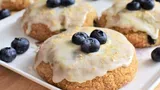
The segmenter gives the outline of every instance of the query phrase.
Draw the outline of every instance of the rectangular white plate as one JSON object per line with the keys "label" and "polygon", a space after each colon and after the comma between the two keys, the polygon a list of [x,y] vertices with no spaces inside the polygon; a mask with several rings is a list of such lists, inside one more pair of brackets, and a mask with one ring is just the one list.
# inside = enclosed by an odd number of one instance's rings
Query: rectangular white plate
{"label": "rectangular white plate", "polygon": [[[32,67],[33,67],[35,55],[36,53],[36,47],[35,43],[36,41],[25,35],[19,25],[20,22],[18,20],[23,14],[24,11],[22,11],[17,13],[16,14],[5,19],[0,21],[0,49],[10,45],[11,41],[16,37],[25,37],[29,39],[31,43],[30,49],[24,54],[17,57],[13,62],[9,63],[7,63],[0,61],[0,65],[1,65],[14,71],[29,79],[38,83],[50,89],[55,90],[59,89],[47,83],[40,78],[36,73]],[[155,47],[151,48],[139,49],[136,50],[138,59],[139,61],[138,71],[136,75],[136,76],[132,82],[121,89],[122,90],[145,90],[149,89],[151,90],[155,87],[157,83],[154,84],[154,83],[159,78],[160,74],[160,63],[156,63],[151,60],[150,52],[151,54],[151,52]],[[101,13],[101,12],[110,6],[111,6],[113,1],[111,0],[97,0],[99,1],[86,0],[88,1],[97,9],[99,16]]]}

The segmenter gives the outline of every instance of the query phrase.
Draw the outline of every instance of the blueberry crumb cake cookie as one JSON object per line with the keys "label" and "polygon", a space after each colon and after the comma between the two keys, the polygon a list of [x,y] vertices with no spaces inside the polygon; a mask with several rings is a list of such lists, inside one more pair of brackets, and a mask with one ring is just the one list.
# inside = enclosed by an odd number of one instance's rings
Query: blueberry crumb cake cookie
{"label": "blueberry crumb cake cookie", "polygon": [[[96,10],[88,3],[82,0],[41,0],[36,3],[32,5],[27,9],[22,18],[22,26],[26,34],[39,41],[43,41],[50,37],[51,36],[63,32],[61,31],[65,31],[68,27],[73,27],[80,26],[78,27],[85,26],[93,26],[94,23],[93,23],[97,16]],[[56,2],[53,2],[54,1]]]}
{"label": "blueberry crumb cake cookie", "polygon": [[64,90],[116,90],[122,87],[127,84],[134,78],[135,74],[137,71],[137,66],[138,64],[137,59],[135,53],[135,49],[131,43],[121,34],[113,30],[100,28],[88,27],[77,27],[68,30],[65,32],[53,36],[48,39],[41,45],[36,57],[35,64],[35,68],[38,73],[43,79],[49,83],[54,85]]}
{"label": "blueberry crumb cake cookie", "polygon": [[160,44],[160,36],[159,32],[160,26],[160,1],[158,0],[119,0],[120,1],[116,0],[118,1],[114,3],[113,6],[108,9],[104,11],[98,22],[101,27],[105,27],[113,29],[120,32],[125,35],[130,42],[136,47],[141,48],[146,47],[155,46]]}

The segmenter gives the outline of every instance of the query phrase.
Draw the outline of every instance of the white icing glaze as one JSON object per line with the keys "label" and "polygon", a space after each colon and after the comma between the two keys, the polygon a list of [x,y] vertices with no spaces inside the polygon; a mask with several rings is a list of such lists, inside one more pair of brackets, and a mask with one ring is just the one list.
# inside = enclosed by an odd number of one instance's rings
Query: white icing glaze
{"label": "white icing glaze", "polygon": [[145,32],[149,35],[154,39],[157,39],[158,37],[160,26],[160,4],[159,2],[155,2],[155,8],[154,6],[153,10],[144,10],[130,11],[126,9],[126,5],[132,0],[123,0],[115,2],[115,4],[110,8],[103,12],[103,15],[107,15],[106,20],[107,20],[106,27],[110,27],[117,26],[123,28],[133,28],[134,32],[139,31]]}
{"label": "white icing glaze", "polygon": [[109,71],[115,69],[122,66],[129,66],[132,61],[135,50],[131,43],[121,34],[117,32],[112,30],[99,28],[99,29],[104,31],[107,35],[108,39],[107,43],[103,45],[101,45],[100,50],[97,52],[88,54],[81,52],[80,47],[79,45],[76,45],[71,42],[71,39],[74,33],[81,31],[82,32],[86,32],[89,36],[92,31],[96,29],[97,28],[91,27],[84,27],[82,28],[76,28],[68,30],[67,31],[57,35],[53,36],[44,42],[41,46],[38,53],[37,60],[35,64],[35,69],[43,60],[45,63],[49,63],[54,66],[53,67],[53,82],[59,82],[65,79],[71,82],[77,82],[81,83],[87,81],[87,80],[91,80],[98,76],[102,76],[106,74],[108,70]]}
{"label": "white icing glaze", "polygon": [[30,4],[32,4],[36,1],[33,0],[29,0]]}
{"label": "white icing glaze", "polygon": [[47,25],[52,32],[55,32],[56,30],[60,31],[61,29],[65,29],[69,27],[82,26],[84,23],[86,19],[87,14],[95,9],[87,3],[82,0],[76,0],[76,3],[72,5],[67,7],[63,7],[51,8],[46,7],[46,0],[40,0],[40,1],[32,5],[28,8],[26,12],[27,12],[25,16],[22,20],[22,28],[26,22],[29,23],[28,26],[27,34],[29,34],[31,30],[31,25],[35,23],[41,23]]}

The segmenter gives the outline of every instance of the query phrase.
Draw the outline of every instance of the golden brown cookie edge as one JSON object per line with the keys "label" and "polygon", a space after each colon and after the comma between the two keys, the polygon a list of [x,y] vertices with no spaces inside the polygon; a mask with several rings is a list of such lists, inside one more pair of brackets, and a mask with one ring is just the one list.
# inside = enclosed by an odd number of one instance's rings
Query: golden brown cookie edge
{"label": "golden brown cookie edge", "polygon": [[[137,30],[136,29],[137,32],[134,31],[136,30],[133,30],[133,28],[129,28],[121,27],[113,26],[115,27],[108,27],[106,28],[109,28],[117,31],[121,33],[126,36],[126,37],[134,46],[134,47],[138,48],[142,48],[154,46],[160,45],[160,34],[159,32],[159,36],[155,42],[155,44],[150,44],[148,41],[148,35],[144,32]],[[98,21],[98,25],[101,27],[106,27],[106,22],[107,24],[107,20],[106,19],[107,15],[103,14]]]}
{"label": "golden brown cookie edge", "polygon": [[41,77],[46,81],[49,83],[58,87],[65,90],[116,90],[124,86],[130,82],[134,78],[138,68],[138,61],[136,57],[136,55],[135,53],[131,64],[127,67],[120,67],[114,70],[110,71],[107,72],[107,74],[101,77],[96,77],[95,79],[84,82],[85,83],[70,82],[66,80],[64,80],[58,83],[54,83],[52,80],[52,75],[53,75],[52,71],[53,72],[50,64],[46,63],[43,62],[43,61],[37,66],[36,70]]}
{"label": "golden brown cookie edge", "polygon": [[[14,2],[11,0],[4,0],[3,2],[2,0],[1,8],[4,9],[8,9],[14,11],[18,11],[28,7],[31,3],[30,4],[30,0],[15,0]],[[33,0],[35,1],[37,0]]]}
{"label": "golden brown cookie edge", "polygon": [[[52,32],[51,31],[48,27],[47,25],[40,23],[34,23],[36,24],[32,24],[31,27],[31,31],[29,35],[30,36],[35,39],[41,42],[45,41],[47,39],[53,35],[60,33],[62,32],[58,32],[56,31],[58,30],[54,30],[57,32]],[[94,20],[97,19],[97,14],[95,10],[94,12],[90,12],[88,13],[85,21],[83,25],[84,26],[93,26],[94,24]],[[28,23],[26,22],[23,27],[25,34],[28,27]],[[22,19],[26,17],[27,17],[27,12],[25,12],[25,13],[22,18]]]}

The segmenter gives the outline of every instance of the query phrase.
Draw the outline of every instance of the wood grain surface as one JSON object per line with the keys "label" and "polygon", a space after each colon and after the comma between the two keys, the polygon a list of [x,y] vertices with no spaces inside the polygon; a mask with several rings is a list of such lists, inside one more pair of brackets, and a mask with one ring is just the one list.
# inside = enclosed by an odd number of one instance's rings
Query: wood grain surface
{"label": "wood grain surface", "polygon": [[17,74],[16,73],[9,70],[1,66],[0,67],[0,90],[49,90],[45,88],[44,87],[39,85],[40,84],[35,83],[30,80],[29,80],[24,77]]}
{"label": "wood grain surface", "polygon": [[156,90],[160,90],[160,84],[154,89]]}

